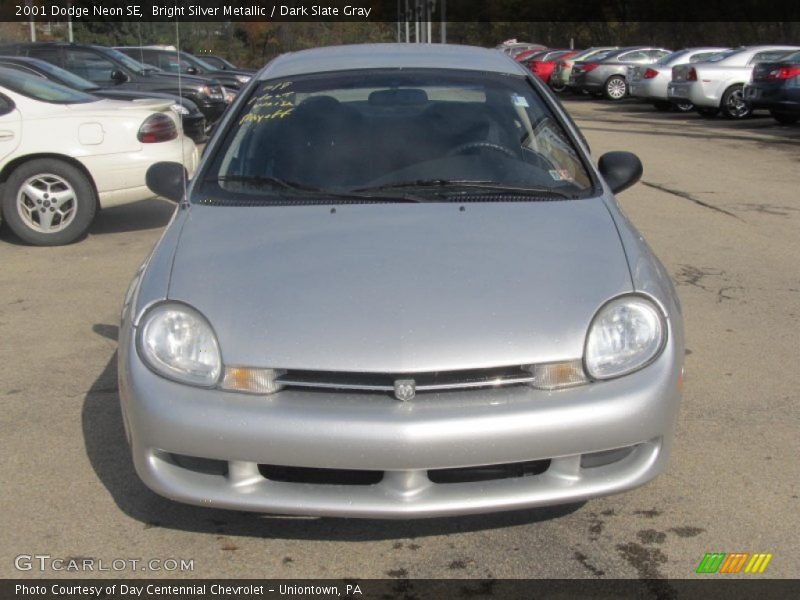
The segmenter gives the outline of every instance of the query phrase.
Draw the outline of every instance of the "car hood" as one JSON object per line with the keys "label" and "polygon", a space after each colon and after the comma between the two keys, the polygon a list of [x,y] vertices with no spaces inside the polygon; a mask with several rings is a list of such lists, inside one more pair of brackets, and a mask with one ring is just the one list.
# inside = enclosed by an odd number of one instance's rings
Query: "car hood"
{"label": "car hood", "polygon": [[403,373],[491,367],[581,358],[587,329],[595,312],[610,298],[632,290],[630,274],[618,234],[602,199],[589,200],[464,204],[388,204],[329,206],[231,207],[192,205],[185,221],[174,259],[168,297],[194,306],[207,317],[218,336],[224,363],[294,369]]}

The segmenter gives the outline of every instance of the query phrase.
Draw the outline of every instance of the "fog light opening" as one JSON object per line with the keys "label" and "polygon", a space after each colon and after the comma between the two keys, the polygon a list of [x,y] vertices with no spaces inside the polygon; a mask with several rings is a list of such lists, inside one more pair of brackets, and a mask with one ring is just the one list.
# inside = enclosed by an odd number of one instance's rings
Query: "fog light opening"
{"label": "fog light opening", "polygon": [[581,467],[586,469],[602,467],[614,463],[618,462],[629,456],[637,446],[629,446],[610,450],[584,454],[581,457]]}

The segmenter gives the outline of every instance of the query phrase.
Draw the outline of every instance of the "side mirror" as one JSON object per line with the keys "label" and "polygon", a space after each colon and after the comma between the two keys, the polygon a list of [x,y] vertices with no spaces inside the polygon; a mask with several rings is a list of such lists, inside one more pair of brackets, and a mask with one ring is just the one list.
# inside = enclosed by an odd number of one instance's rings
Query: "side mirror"
{"label": "side mirror", "polygon": [[111,72],[111,79],[114,83],[119,84],[124,83],[128,81],[128,76],[122,71],[117,69]]}
{"label": "side mirror", "polygon": [[635,154],[629,152],[616,151],[609,152],[601,156],[598,162],[599,170],[608,185],[615,194],[624,190],[638,182],[643,173],[643,167],[641,161]]}
{"label": "side mirror", "polygon": [[195,67],[190,66],[186,68],[186,73],[190,75],[195,75],[199,72],[198,71]]}
{"label": "side mirror", "polygon": [[157,195],[179,203],[184,194],[184,191],[187,180],[187,172],[181,163],[164,161],[156,163],[150,166],[146,173],[145,179],[147,187]]}

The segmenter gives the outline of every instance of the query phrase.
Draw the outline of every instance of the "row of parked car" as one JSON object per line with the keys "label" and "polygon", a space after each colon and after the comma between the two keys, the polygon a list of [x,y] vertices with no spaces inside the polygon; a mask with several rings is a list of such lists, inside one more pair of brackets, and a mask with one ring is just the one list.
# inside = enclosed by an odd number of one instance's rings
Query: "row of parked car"
{"label": "row of parked car", "polygon": [[19,238],[36,245],[68,244],[84,234],[98,209],[154,196],[144,180],[149,165],[163,161],[182,162],[191,175],[198,161],[197,143],[203,143],[239,90],[252,76],[252,71],[239,69],[221,57],[205,56],[201,59],[168,46],[125,47],[113,48],[91,45],[60,43],[25,43],[0,46],[0,216]]}
{"label": "row of parked car", "polygon": [[675,51],[653,46],[594,47],[583,50],[547,49],[538,45],[515,42],[501,45],[501,49],[525,65],[557,92],[571,91],[580,94],[592,94],[615,102],[629,95],[653,104],[657,110],[696,111],[704,116],[723,115],[734,120],[749,117],[755,109],[767,109],[776,120],[784,125],[800,121],[800,46],[786,45],[763,45],[732,48],[716,47],[695,47]]}

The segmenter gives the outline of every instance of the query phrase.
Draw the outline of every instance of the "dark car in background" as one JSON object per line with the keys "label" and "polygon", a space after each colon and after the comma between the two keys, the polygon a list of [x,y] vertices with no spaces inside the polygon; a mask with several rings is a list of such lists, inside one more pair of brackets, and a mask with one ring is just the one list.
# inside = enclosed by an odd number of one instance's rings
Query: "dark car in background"
{"label": "dark car in background", "polygon": [[217,55],[201,54],[198,57],[204,62],[219,70],[242,71],[247,71],[246,69],[242,69],[226,59]]}
{"label": "dark car in background", "polygon": [[132,90],[102,88],[91,82],[53,64],[36,58],[17,56],[0,56],[0,67],[12,69],[40,77],[76,90],[102,98],[131,101],[154,98],[167,99],[173,101],[172,110],[180,116],[184,133],[196,143],[201,143],[207,139],[205,117],[194,102],[186,98],[171,94],[155,92],[143,92]]}
{"label": "dark car in background", "polygon": [[788,55],[777,61],[757,63],[753,71],[752,80],[744,87],[744,98],[755,109],[768,109],[773,118],[782,124],[792,124],[800,120],[800,51]]}
{"label": "dark car in background", "polygon": [[167,73],[143,64],[116,50],[102,46],[53,42],[21,43],[0,46],[0,54],[7,55],[28,56],[47,61],[90,81],[100,87],[132,91],[168,93],[182,96],[194,102],[205,117],[209,128],[220,118],[227,106],[223,89],[219,82],[205,77],[182,75],[179,79],[175,74]]}
{"label": "dark car in background", "polygon": [[131,46],[129,47],[116,47],[115,49],[140,62],[155,66],[168,73],[179,73],[213,78],[229,89],[238,90],[252,78],[253,72],[243,70],[219,69],[197,57],[185,52],[179,52],[172,47],[152,46]]}
{"label": "dark car in background", "polygon": [[618,51],[605,55],[603,59],[577,62],[573,67],[569,81],[569,87],[580,92],[584,91],[604,96],[608,100],[617,101],[623,99],[628,93],[627,71],[629,66],[652,64],[673,52],[667,49],[647,46],[633,46],[619,49]]}

